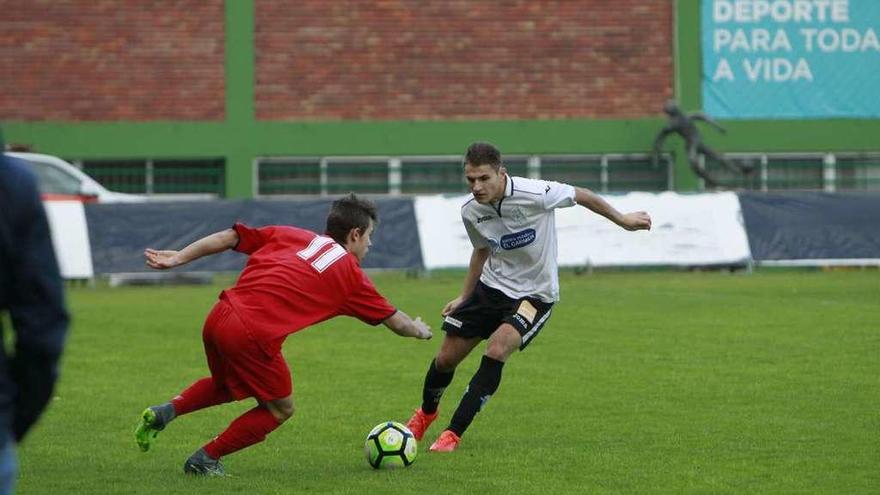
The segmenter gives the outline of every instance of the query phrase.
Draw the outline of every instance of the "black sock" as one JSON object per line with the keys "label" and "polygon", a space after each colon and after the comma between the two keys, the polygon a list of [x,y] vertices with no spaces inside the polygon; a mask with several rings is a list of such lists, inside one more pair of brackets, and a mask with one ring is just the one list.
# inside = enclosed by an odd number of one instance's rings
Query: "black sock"
{"label": "black sock", "polygon": [[476,413],[480,411],[485,403],[499,387],[504,362],[492,358],[484,355],[479,368],[473,377],[459,405],[452,418],[448,429],[461,436],[469,426],[475,417]]}
{"label": "black sock", "polygon": [[446,373],[439,371],[436,367],[436,359],[432,361],[426,376],[423,388],[423,400],[421,408],[426,414],[433,414],[437,409],[441,398],[446,388],[452,381],[454,374],[454,370]]}

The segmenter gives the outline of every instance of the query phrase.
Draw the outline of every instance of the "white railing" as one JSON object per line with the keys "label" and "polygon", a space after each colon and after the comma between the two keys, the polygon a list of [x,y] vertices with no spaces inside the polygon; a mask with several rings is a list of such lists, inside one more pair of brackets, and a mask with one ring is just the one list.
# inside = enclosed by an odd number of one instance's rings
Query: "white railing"
{"label": "white railing", "polygon": [[[285,195],[329,195],[351,190],[355,192],[396,195],[407,194],[465,192],[466,187],[461,168],[461,155],[417,155],[413,156],[319,156],[261,157],[253,161],[254,197]],[[672,190],[674,181],[671,155],[664,154],[656,168],[651,165],[651,156],[647,154],[548,154],[544,155],[511,155],[504,158],[509,173],[536,179],[564,180],[575,185],[583,185],[602,192],[640,190]]]}

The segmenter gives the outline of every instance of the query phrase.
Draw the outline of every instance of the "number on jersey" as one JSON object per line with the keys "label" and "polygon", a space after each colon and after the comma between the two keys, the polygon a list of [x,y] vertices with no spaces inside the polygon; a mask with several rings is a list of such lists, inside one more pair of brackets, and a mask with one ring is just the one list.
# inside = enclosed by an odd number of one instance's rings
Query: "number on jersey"
{"label": "number on jersey", "polygon": [[[346,254],[346,250],[341,246],[334,242],[332,238],[321,236],[316,236],[310,243],[308,247],[298,252],[297,256],[306,261],[311,261],[310,264],[317,272],[321,273],[335,262],[341,259]],[[320,256],[316,256],[319,251],[327,245],[332,243],[334,245],[330,248],[323,252]]]}

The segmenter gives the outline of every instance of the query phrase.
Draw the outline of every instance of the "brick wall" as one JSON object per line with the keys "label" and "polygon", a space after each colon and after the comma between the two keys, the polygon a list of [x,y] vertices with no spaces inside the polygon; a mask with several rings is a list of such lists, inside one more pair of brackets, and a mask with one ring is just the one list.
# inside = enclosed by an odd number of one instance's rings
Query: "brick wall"
{"label": "brick wall", "polygon": [[97,0],[0,0],[0,120],[120,121],[179,120],[220,120],[224,118],[225,93],[224,52],[224,4],[222,0],[101,1]]}
{"label": "brick wall", "polygon": [[502,1],[454,1],[262,0],[255,3],[256,81],[256,116],[264,120],[410,119],[435,120],[586,118],[624,118],[658,114],[664,100],[672,95],[672,2],[636,0]]}
{"label": "brick wall", "polygon": [[[502,1],[333,0],[255,0],[256,116],[262,120],[448,120],[576,118],[623,118],[657,114],[663,100],[672,94],[672,2],[632,0]],[[224,2],[220,0],[0,0],[0,120],[121,121],[178,120],[222,120],[224,116]]]}

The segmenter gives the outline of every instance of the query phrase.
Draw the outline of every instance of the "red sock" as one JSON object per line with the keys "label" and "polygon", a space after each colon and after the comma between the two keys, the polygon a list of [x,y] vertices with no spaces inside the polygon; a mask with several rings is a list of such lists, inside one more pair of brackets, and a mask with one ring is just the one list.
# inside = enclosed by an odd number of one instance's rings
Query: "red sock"
{"label": "red sock", "polygon": [[267,408],[259,406],[248,411],[233,421],[228,428],[217,437],[203,447],[205,451],[210,457],[217,459],[264,440],[267,434],[276,429],[280,424]]}
{"label": "red sock", "polygon": [[208,407],[232,401],[234,399],[226,388],[217,385],[211,377],[207,377],[197,381],[177,396],[171,400],[175,410],[175,415],[179,416]]}

